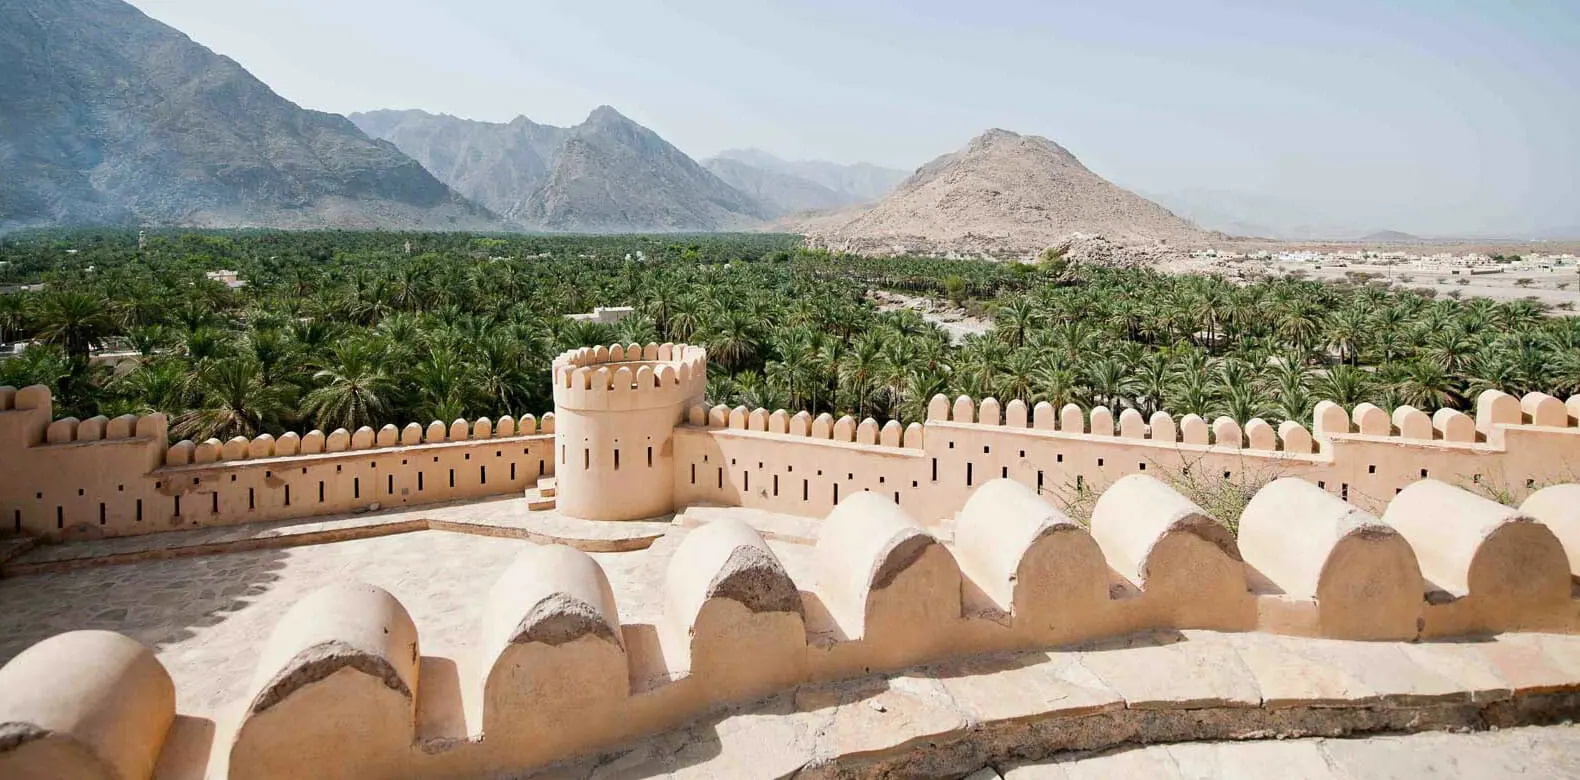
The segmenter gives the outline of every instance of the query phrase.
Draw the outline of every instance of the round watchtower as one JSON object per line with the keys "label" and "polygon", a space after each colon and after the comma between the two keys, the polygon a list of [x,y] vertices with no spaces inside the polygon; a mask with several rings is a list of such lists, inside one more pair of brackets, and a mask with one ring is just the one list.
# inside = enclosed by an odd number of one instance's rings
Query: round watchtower
{"label": "round watchtower", "polygon": [[680,343],[582,348],[561,354],[553,363],[556,434],[556,485],[558,510],[567,516],[597,520],[637,520],[674,511],[673,431],[690,406],[702,403],[706,392],[706,352],[701,348]]}

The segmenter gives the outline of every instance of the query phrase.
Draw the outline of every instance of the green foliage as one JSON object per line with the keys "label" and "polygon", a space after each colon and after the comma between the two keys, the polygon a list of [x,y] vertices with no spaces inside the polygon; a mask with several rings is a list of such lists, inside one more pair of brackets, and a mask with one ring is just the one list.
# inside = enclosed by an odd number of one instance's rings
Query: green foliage
{"label": "green foliage", "polygon": [[[708,393],[713,402],[916,421],[935,393],[1092,406],[1307,423],[1317,400],[1466,409],[1484,388],[1565,396],[1580,390],[1580,325],[1525,302],[1435,300],[1409,291],[1281,278],[1248,283],[1079,266],[1052,252],[1033,265],[914,257],[864,258],[803,249],[794,236],[480,236],[460,234],[221,232],[152,232],[141,250],[134,232],[23,233],[0,241],[0,335],[36,342],[19,357],[0,361],[0,385],[51,385],[63,416],[164,410],[182,435],[220,436],[535,413],[551,408],[548,367],[559,350],[597,343],[679,341],[708,345],[713,363]],[[993,330],[958,342],[914,310],[879,311],[866,296],[874,288],[971,303],[993,320]],[[612,326],[568,320],[565,314],[626,304],[638,314]],[[237,270],[248,285],[233,290],[204,276],[215,269]],[[114,370],[89,355],[124,353]]]}

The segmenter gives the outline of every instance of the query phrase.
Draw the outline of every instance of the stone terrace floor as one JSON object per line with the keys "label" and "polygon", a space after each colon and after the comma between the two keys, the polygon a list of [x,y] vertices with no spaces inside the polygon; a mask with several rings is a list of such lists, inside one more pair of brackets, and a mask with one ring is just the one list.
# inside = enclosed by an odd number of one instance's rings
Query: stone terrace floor
{"label": "stone terrace floor", "polygon": [[[528,513],[524,501],[514,499],[432,507],[378,514],[207,529],[35,547],[10,562],[9,566],[61,566],[65,570],[0,578],[0,665],[36,642],[59,632],[82,629],[116,630],[152,646],[175,680],[180,713],[212,717],[221,706],[245,696],[261,649],[281,616],[298,600],[318,588],[335,582],[360,581],[385,588],[403,603],[418,627],[422,654],[466,658],[486,594],[520,548],[535,541],[564,541],[581,548],[648,546],[668,533],[683,535],[686,531],[668,523],[588,524],[547,512]],[[614,583],[625,622],[651,622],[661,607],[657,591],[672,543],[663,543],[659,554],[592,552]],[[275,546],[236,552],[193,554],[230,545],[261,543]],[[323,537],[350,536],[344,541],[302,544]],[[429,521],[458,531],[421,530]]]}
{"label": "stone terrace floor", "polygon": [[[547,512],[529,512],[519,498],[375,514],[38,547],[10,562],[64,567],[58,571],[0,578],[0,664],[53,633],[79,629],[117,630],[152,646],[175,680],[179,713],[210,718],[246,696],[262,646],[284,612],[306,594],[329,583],[358,580],[388,589],[413,615],[424,655],[469,659],[485,595],[519,550],[533,541],[564,540],[585,549],[627,549],[623,552],[591,552],[609,575],[624,623],[652,623],[660,617],[665,566],[689,528],[732,514],[759,528],[802,590],[811,588],[813,523],[749,510],[691,509],[669,523],[587,524]],[[1009,778],[1162,777],[1514,777],[1580,777],[1580,732],[1556,727],[1481,734],[1249,743],[1203,743],[1145,748],[1036,766],[1001,767]],[[1196,687],[1223,687],[1252,706],[1273,695],[1261,675],[1305,693],[1361,695],[1368,686],[1405,695],[1443,692],[1436,666],[1406,661],[1427,656],[1439,665],[1463,648],[1299,640],[1263,635],[1189,634],[1179,651],[1233,661],[1168,670],[1168,664],[1127,664],[1121,676],[1165,697],[1183,696]],[[1536,646],[1548,648],[1566,660],[1580,658],[1580,638],[1530,635],[1494,641],[1484,651],[1521,660]],[[1532,686],[1580,681],[1580,667],[1546,671],[1511,662]],[[1370,673],[1336,682],[1310,672],[1330,663],[1361,668],[1374,656],[1390,660]],[[659,749],[636,763],[639,776],[673,771]],[[1102,671],[1104,651],[1050,654]],[[1005,677],[994,699],[1017,698],[1025,683]],[[225,544],[301,544],[213,554]],[[737,727],[750,734],[761,720],[748,711]],[[1148,654],[1152,639],[1134,638],[1120,642]],[[775,753],[796,748],[774,727]],[[755,748],[742,757],[756,768],[764,755]],[[984,690],[995,690],[994,674],[979,680]],[[1379,771],[1356,773],[1357,760]]]}
{"label": "stone terrace floor", "polygon": [[1052,762],[1004,767],[1001,773],[989,767],[966,780],[1107,780],[1114,777],[1138,780],[1188,780],[1196,778],[1277,778],[1284,780],[1413,780],[1420,777],[1441,780],[1491,780],[1495,778],[1580,778],[1580,730],[1572,726],[1518,728],[1471,734],[1436,733],[1345,739],[1301,739],[1248,742],[1207,742],[1149,746]]}

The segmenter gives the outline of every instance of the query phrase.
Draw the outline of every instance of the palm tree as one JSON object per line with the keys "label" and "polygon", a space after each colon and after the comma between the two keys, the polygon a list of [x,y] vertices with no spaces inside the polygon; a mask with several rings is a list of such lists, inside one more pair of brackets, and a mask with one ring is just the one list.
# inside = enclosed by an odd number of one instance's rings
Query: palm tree
{"label": "palm tree", "polygon": [[838,373],[841,394],[847,398],[854,396],[855,402],[854,410],[858,416],[867,415],[867,397],[883,366],[882,342],[880,337],[864,336],[855,340],[840,362]]}
{"label": "palm tree", "polygon": [[73,361],[85,362],[91,349],[100,346],[105,338],[117,333],[117,327],[104,299],[85,291],[63,290],[44,294],[40,297],[35,315],[38,341],[61,346]]}
{"label": "palm tree", "polygon": [[376,425],[389,418],[397,386],[385,369],[384,356],[376,342],[359,340],[340,343],[332,351],[326,365],[315,373],[312,379],[319,384],[304,399],[304,410],[316,420],[319,427],[328,430],[339,428],[355,430],[363,426]]}
{"label": "palm tree", "polygon": [[1168,390],[1173,382],[1177,368],[1171,356],[1165,351],[1157,351],[1148,354],[1136,364],[1133,372],[1136,407],[1144,415],[1149,415],[1161,409]]}
{"label": "palm tree", "polygon": [[1308,347],[1317,344],[1323,328],[1323,311],[1315,302],[1298,298],[1285,310],[1280,318],[1278,328],[1280,335],[1291,344]]}
{"label": "palm tree", "polygon": [[1316,391],[1319,397],[1347,407],[1366,401],[1371,388],[1371,378],[1368,372],[1355,366],[1339,365],[1332,368],[1318,380]]}
{"label": "palm tree", "polygon": [[23,295],[3,294],[0,298],[0,344],[7,343],[21,335],[23,325],[26,320],[26,299]]}
{"label": "palm tree", "polygon": [[744,367],[756,358],[759,345],[756,334],[756,321],[746,312],[730,308],[716,317],[710,325],[707,343],[710,358],[732,372]]}
{"label": "palm tree", "polygon": [[1401,399],[1405,403],[1428,412],[1447,406],[1457,406],[1452,376],[1438,363],[1428,360],[1419,360],[1410,362],[1405,368],[1405,376],[1396,386]]}
{"label": "palm tree", "polygon": [[1119,360],[1111,357],[1106,357],[1089,363],[1086,368],[1085,377],[1089,396],[1093,405],[1102,405],[1116,411],[1125,403],[1133,388],[1133,379]]}
{"label": "palm tree", "polygon": [[156,350],[166,345],[169,341],[170,335],[164,327],[157,325],[135,326],[128,331],[128,339],[136,351],[145,359],[153,356]]}
{"label": "palm tree", "polygon": [[638,313],[627,317],[616,323],[613,329],[613,336],[615,341],[626,344],[645,344],[656,342],[659,337],[659,330],[653,319],[646,315]]}
{"label": "palm tree", "polygon": [[1004,403],[1016,399],[1029,403],[1034,398],[1037,382],[1037,369],[1040,361],[1033,351],[1026,349],[1017,349],[1009,355],[1001,370],[997,374],[997,380],[994,396]]}
{"label": "palm tree", "polygon": [[237,436],[253,437],[268,430],[279,430],[280,420],[290,411],[292,388],[266,382],[263,377],[261,367],[256,360],[248,357],[237,357],[215,361],[202,366],[193,385],[197,406],[174,419],[171,430],[175,435],[195,439],[221,438],[226,439]]}
{"label": "palm tree", "polygon": [[1205,417],[1210,415],[1216,403],[1216,393],[1215,386],[1205,371],[1198,372],[1182,370],[1176,376],[1176,380],[1168,396],[1167,409],[1175,415],[1195,414]]}
{"label": "palm tree", "polygon": [[1028,299],[1020,298],[1000,306],[995,317],[995,330],[1013,347],[1017,349],[1025,345],[1027,333],[1036,327],[1041,318],[1038,312]]}
{"label": "palm tree", "polygon": [[187,409],[187,395],[191,385],[186,368],[178,359],[155,359],[141,365],[115,382],[114,389],[131,399],[138,414],[149,414],[157,412],[177,413]]}
{"label": "palm tree", "polygon": [[1303,425],[1309,425],[1315,401],[1310,390],[1310,369],[1293,357],[1284,357],[1269,369],[1267,386],[1272,395],[1272,403],[1269,410],[1281,419],[1295,421]]}
{"label": "palm tree", "polygon": [[442,347],[434,350],[418,364],[411,378],[416,401],[415,413],[419,419],[446,421],[465,417],[477,390],[472,370],[454,349]]}
{"label": "palm tree", "polygon": [[1327,344],[1338,351],[1340,361],[1355,365],[1364,346],[1366,335],[1370,330],[1367,312],[1358,306],[1351,306],[1335,312],[1330,318],[1327,324]]}
{"label": "palm tree", "polygon": [[486,408],[493,416],[528,411],[532,399],[544,399],[544,366],[531,355],[522,342],[512,337],[502,329],[497,329],[473,342],[471,367],[479,395],[486,400]]}

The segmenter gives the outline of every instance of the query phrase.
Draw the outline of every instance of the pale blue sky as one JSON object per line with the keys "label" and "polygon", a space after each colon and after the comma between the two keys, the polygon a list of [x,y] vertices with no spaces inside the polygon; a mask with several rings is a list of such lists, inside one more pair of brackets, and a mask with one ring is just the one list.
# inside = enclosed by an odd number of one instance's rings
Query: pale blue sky
{"label": "pale blue sky", "polygon": [[500,0],[132,0],[133,4],[236,60],[286,97],[308,107],[337,112],[412,107],[499,122],[523,114],[539,122],[573,125],[599,104],[610,104],[698,158],[736,146],[756,146],[786,157],[870,162],[911,169],[994,126],[1052,137],[1105,177],[1148,194],[1193,189],[1269,198],[1321,221],[1432,234],[1525,234],[1580,224],[1580,0],[1484,2],[1327,0],[1323,2],[1033,2],[852,1],[535,2]]}

